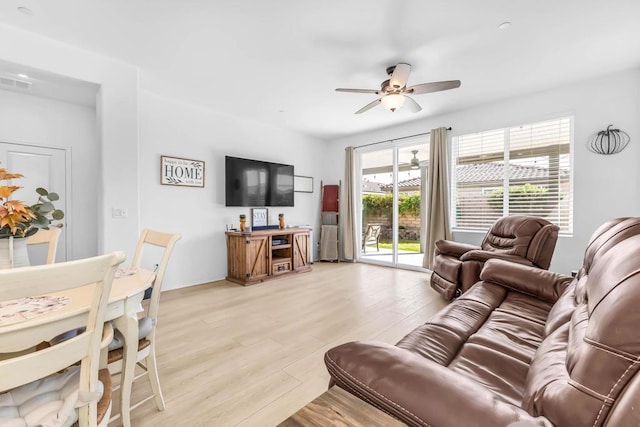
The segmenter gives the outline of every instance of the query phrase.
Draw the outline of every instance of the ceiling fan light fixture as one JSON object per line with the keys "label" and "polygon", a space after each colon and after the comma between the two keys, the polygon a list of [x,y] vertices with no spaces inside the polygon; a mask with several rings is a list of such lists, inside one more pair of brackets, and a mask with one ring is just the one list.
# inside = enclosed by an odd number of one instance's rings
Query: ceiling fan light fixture
{"label": "ceiling fan light fixture", "polygon": [[422,109],[420,106],[410,95],[416,95],[436,92],[458,88],[461,84],[460,80],[455,80],[425,83],[411,86],[407,86],[407,81],[412,67],[406,63],[398,63],[397,65],[387,68],[387,73],[390,77],[381,84],[380,89],[362,89],[336,88],[335,90],[339,92],[344,92],[374,94],[381,96],[358,110],[354,114],[361,114],[370,110],[380,104],[386,109],[393,112],[402,107],[406,104],[405,109],[412,113],[419,113]]}
{"label": "ceiling fan light fixture", "polygon": [[405,97],[400,94],[389,94],[382,97],[381,102],[384,108],[393,112],[397,109],[403,106],[405,101]]}
{"label": "ceiling fan light fixture", "polygon": [[410,165],[410,169],[416,170],[420,168],[419,160],[416,156],[418,152],[418,150],[412,150],[413,157],[410,162],[411,166]]}

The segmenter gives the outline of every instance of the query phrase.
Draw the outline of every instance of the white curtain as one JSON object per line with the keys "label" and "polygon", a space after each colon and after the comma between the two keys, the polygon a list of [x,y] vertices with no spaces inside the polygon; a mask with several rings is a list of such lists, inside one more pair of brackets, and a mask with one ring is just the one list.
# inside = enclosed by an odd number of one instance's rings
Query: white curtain
{"label": "white curtain", "polygon": [[426,247],[424,252],[423,267],[431,269],[435,250],[435,242],[442,239],[451,240],[451,233],[449,221],[448,194],[447,151],[447,132],[446,128],[442,127],[436,129],[432,129],[430,133],[430,150],[428,176],[427,218],[426,233]]}
{"label": "white curtain", "polygon": [[355,261],[357,250],[357,245],[355,209],[355,205],[354,196],[356,192],[355,161],[355,157],[354,148],[350,146],[345,149],[345,189],[344,200],[342,204],[343,210],[341,217],[343,220],[343,234],[342,238],[343,244],[343,259],[348,260]]}

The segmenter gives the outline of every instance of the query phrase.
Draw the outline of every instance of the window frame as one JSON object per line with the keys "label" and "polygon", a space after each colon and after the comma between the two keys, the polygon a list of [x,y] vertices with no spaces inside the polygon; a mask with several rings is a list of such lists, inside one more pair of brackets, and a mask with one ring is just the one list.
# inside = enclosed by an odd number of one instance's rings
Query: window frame
{"label": "window frame", "polygon": [[[568,155],[568,208],[567,227],[560,229],[559,234],[563,236],[573,236],[574,230],[574,171],[575,167],[574,160],[574,114],[568,114],[556,117],[552,117],[538,121],[469,133],[452,137],[450,141],[451,145],[449,162],[450,168],[450,186],[449,205],[451,229],[455,232],[476,233],[486,233],[490,226],[484,226],[478,227],[458,226],[457,208],[458,188],[457,179],[460,155],[458,150],[459,138],[484,133],[502,131],[503,148],[501,157],[495,155],[489,158],[487,153],[480,153],[475,156],[481,161],[473,162],[473,156],[461,157],[466,160],[461,164],[475,164],[488,163],[492,161],[503,162],[504,168],[501,188],[515,187],[524,184],[518,183],[518,179],[509,177],[510,164],[512,160],[533,158],[532,154],[539,153],[540,157],[550,157],[554,154],[563,155]],[[522,149],[512,147],[510,139],[511,132],[514,128],[532,126],[542,123],[555,121],[559,124],[564,120],[569,120],[569,131],[568,144],[558,144],[530,149],[525,153],[516,153]],[[501,216],[513,216],[509,212],[509,197],[504,197]],[[552,147],[558,148],[552,152],[548,150]]]}

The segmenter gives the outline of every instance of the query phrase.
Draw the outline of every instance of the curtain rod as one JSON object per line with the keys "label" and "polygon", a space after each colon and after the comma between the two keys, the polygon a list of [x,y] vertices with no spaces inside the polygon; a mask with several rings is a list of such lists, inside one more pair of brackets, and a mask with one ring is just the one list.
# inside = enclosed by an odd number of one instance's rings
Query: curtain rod
{"label": "curtain rod", "polygon": [[[393,138],[377,142],[366,144],[360,145],[352,148],[354,148],[354,149],[375,145],[385,143],[392,141],[395,141],[424,135],[428,135],[432,132],[428,132],[415,134],[398,138]],[[451,126],[446,128],[447,132],[452,130]]]}

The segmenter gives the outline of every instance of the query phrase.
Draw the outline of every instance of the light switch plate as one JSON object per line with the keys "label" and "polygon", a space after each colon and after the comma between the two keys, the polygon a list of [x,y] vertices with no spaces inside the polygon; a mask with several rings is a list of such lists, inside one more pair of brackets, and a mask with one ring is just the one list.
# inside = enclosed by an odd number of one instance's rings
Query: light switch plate
{"label": "light switch plate", "polygon": [[112,211],[112,218],[117,219],[122,219],[127,218],[128,214],[128,212],[127,208],[113,208]]}

